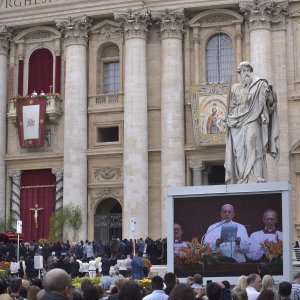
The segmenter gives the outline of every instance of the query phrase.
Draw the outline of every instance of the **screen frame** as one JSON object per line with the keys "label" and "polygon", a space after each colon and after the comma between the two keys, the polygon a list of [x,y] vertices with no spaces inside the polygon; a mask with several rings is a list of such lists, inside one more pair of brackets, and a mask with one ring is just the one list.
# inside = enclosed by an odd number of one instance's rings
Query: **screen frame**
{"label": "screen frame", "polygon": [[[185,187],[169,188],[167,194],[167,235],[169,241],[174,241],[174,233],[173,229],[174,221],[174,199],[181,198],[187,198],[194,197],[201,201],[207,196],[220,196],[261,194],[280,193],[281,195],[282,219],[283,245],[283,275],[274,275],[273,277],[276,284],[282,281],[290,281],[292,277],[292,261],[291,248],[292,242],[291,235],[292,231],[291,208],[291,186],[289,182],[267,182],[269,183],[249,184],[214,185],[212,186],[195,186]],[[167,272],[174,272],[174,248],[173,243],[169,242],[167,246]],[[239,276],[224,276],[222,277],[215,276],[211,277],[204,277],[204,282],[208,280],[219,281],[227,280],[232,284],[236,284],[237,280]],[[180,282],[184,282],[186,278],[179,278]],[[242,198],[241,201],[245,201]]]}

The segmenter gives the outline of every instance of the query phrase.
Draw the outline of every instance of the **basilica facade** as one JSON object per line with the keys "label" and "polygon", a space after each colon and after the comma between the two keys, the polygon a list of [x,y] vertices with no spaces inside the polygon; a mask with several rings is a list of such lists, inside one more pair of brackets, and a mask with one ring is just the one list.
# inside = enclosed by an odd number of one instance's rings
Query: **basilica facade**
{"label": "basilica facade", "polygon": [[[112,235],[131,239],[130,218],[136,221],[135,237],[163,237],[167,235],[166,216],[167,212],[166,197],[168,188],[182,186],[224,184],[225,135],[221,122],[222,116],[226,115],[226,98],[232,84],[238,81],[237,66],[241,61],[251,61],[255,75],[268,80],[277,92],[280,127],[280,158],[276,161],[268,160],[269,181],[291,181],[293,239],[300,238],[300,1],[250,0],[179,1],[135,0],[130,1],[118,0],[103,1],[85,0],[8,0],[0,2],[0,180],[0,209],[2,217],[12,216],[23,221],[25,239],[40,239],[49,233],[49,218],[53,212],[68,204],[79,205],[84,221],[79,233],[79,239],[109,240]],[[22,143],[20,117],[18,113],[18,104],[25,101],[30,105],[35,98],[46,102],[45,118],[40,122],[44,129],[42,145]]]}

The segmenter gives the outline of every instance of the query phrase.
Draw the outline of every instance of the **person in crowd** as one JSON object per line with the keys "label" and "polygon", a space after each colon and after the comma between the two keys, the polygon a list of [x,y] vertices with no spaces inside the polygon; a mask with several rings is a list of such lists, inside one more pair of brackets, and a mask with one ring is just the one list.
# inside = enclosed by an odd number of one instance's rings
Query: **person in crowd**
{"label": "person in crowd", "polygon": [[143,254],[142,258],[143,266],[144,277],[148,277],[148,275],[150,271],[150,269],[152,265],[150,260],[148,259],[147,254]]}
{"label": "person in crowd", "polygon": [[248,298],[246,290],[239,287],[233,289],[231,294],[232,298],[232,300],[248,300]]}
{"label": "person in crowd", "polygon": [[10,281],[9,286],[9,294],[13,297],[11,298],[21,300],[25,299],[20,294],[20,293],[22,286],[22,280],[19,278],[14,278]]}
{"label": "person in crowd", "polygon": [[142,252],[138,252],[133,258],[132,263],[132,278],[135,279],[142,279],[144,278],[143,265],[142,258],[141,258],[143,254]]}
{"label": "person in crowd", "polygon": [[262,279],[262,285],[261,292],[265,290],[269,290],[273,291],[274,295],[274,299],[277,300],[278,300],[277,293],[274,281],[272,276],[267,274],[268,275],[264,275],[264,277]]}
{"label": "person in crowd", "polygon": [[252,260],[260,260],[262,257],[264,253],[261,247],[261,243],[267,240],[275,242],[277,238],[278,239],[282,241],[282,232],[280,231],[276,228],[276,224],[278,223],[278,219],[277,212],[272,209],[268,209],[264,211],[262,220],[264,225],[264,227],[262,230],[254,232],[250,235],[250,249],[248,253],[245,255]]}
{"label": "person in crowd", "polygon": [[167,295],[170,295],[170,293],[172,290],[176,285],[176,277],[174,273],[170,272],[169,272],[164,275],[165,288],[164,291]]}
{"label": "person in crowd", "polygon": [[194,282],[194,280],[192,276],[188,276],[186,279],[186,284],[190,286],[192,286]]}
{"label": "person in crowd", "polygon": [[180,250],[178,250],[182,247],[186,247],[188,246],[187,242],[183,241],[182,238],[183,234],[183,230],[181,225],[177,223],[174,223],[173,227],[174,233],[174,254],[176,254],[180,253]]}
{"label": "person in crowd", "polygon": [[118,270],[119,268],[119,274],[120,274],[125,277],[127,277],[127,260],[125,259],[125,255],[121,255],[120,259],[117,260]]}
{"label": "person in crowd", "polygon": [[237,288],[244,289],[242,290],[246,290],[247,284],[247,276],[243,275],[241,275],[238,279],[238,280],[236,284],[233,288],[233,290]]}
{"label": "person in crowd", "polygon": [[279,298],[276,298],[276,295],[273,290],[262,290],[260,293],[260,294],[257,299],[258,300],[274,300]]}
{"label": "person in crowd", "polygon": [[88,265],[89,263],[89,277],[92,278],[96,277],[96,262],[93,257],[89,260]]}
{"label": "person in crowd", "polygon": [[144,297],[143,300],[166,300],[170,297],[164,292],[163,288],[164,284],[163,279],[159,276],[154,276],[151,281],[152,291],[152,293]]}
{"label": "person in crowd", "polygon": [[300,300],[300,272],[298,272],[294,275],[294,279],[292,283],[291,298],[293,300]]}
{"label": "person in crowd", "polygon": [[123,285],[125,284],[127,280],[124,278],[118,278],[115,283],[116,293],[113,294],[108,297],[108,300],[118,300],[119,298],[119,294]]}
{"label": "person in crowd", "polygon": [[203,276],[200,274],[195,274],[193,277],[193,284],[190,286],[194,289],[199,289],[204,287],[203,284]]}
{"label": "person in crowd", "polygon": [[70,277],[65,271],[61,269],[55,268],[46,273],[44,280],[43,284],[44,282],[45,293],[42,297],[41,300],[59,300],[63,299],[68,300],[72,300],[73,298],[72,286]]}
{"label": "person in crowd", "polygon": [[29,287],[28,290],[27,296],[27,300],[36,300],[37,298],[37,294],[40,290],[39,287],[38,287],[34,285],[33,285]]}
{"label": "person in crowd", "polygon": [[75,256],[70,256],[70,274],[72,278],[78,277],[79,275],[80,263],[77,261]]}
{"label": "person in crowd", "polygon": [[83,295],[83,299],[86,300],[99,300],[99,293],[97,288],[93,285],[90,285],[88,286],[84,289],[82,293]]}
{"label": "person in crowd", "polygon": [[168,299],[171,300],[195,300],[195,297],[193,289],[190,286],[186,284],[180,284],[173,288],[170,294]]}
{"label": "person in crowd", "polygon": [[262,282],[261,277],[257,274],[253,274],[255,273],[251,274],[247,277],[247,286],[246,290],[248,297],[249,300],[256,300],[260,293],[261,288],[262,286]]}
{"label": "person in crowd", "polygon": [[219,299],[226,300],[231,300],[231,294],[230,290],[225,288],[225,287],[222,283],[218,282],[212,282],[208,284],[206,289],[206,293],[209,300],[221,300]]}
{"label": "person in crowd", "polygon": [[5,279],[0,277],[0,294],[3,294],[7,292],[8,284]]}
{"label": "person in crowd", "polygon": [[280,300],[288,300],[292,299],[290,297],[292,288],[292,284],[290,282],[284,281],[280,283],[279,282],[279,286],[278,293],[280,297]]}
{"label": "person in crowd", "polygon": [[130,280],[126,282],[125,282],[121,288],[119,294],[118,300],[141,300],[142,298],[142,293],[140,287],[135,281]]}
{"label": "person in crowd", "polygon": [[[210,244],[213,250],[219,255],[233,258],[236,262],[243,262],[247,261],[244,254],[249,250],[249,239],[247,231],[244,225],[233,221],[235,214],[234,207],[230,204],[226,204],[222,206],[220,214],[222,220],[210,226],[204,236],[204,243]],[[224,241],[221,237],[221,233],[222,227],[229,224],[237,226],[237,234],[235,240],[232,242],[228,242]]]}
{"label": "person in crowd", "polygon": [[128,254],[126,259],[127,275],[129,277],[131,276],[132,272],[132,264],[131,266],[132,260],[132,256],[129,254]]}

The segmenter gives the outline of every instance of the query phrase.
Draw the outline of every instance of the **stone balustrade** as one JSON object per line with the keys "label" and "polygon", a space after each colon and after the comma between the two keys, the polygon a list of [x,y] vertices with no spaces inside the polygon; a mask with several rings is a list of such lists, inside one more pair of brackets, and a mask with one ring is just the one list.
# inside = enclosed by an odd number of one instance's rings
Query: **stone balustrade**
{"label": "stone balustrade", "polygon": [[93,96],[89,96],[88,101],[88,107],[90,112],[95,110],[110,109],[123,109],[123,94],[121,93],[112,93],[108,94],[101,94]]}
{"label": "stone balustrade", "polygon": [[[57,123],[62,114],[61,102],[61,98],[57,95],[48,95],[44,97],[47,99],[46,113],[48,116],[51,123]],[[10,98],[8,102],[8,109],[7,116],[9,120],[11,120],[14,125],[16,125],[16,118],[17,114],[16,105],[18,98]]]}

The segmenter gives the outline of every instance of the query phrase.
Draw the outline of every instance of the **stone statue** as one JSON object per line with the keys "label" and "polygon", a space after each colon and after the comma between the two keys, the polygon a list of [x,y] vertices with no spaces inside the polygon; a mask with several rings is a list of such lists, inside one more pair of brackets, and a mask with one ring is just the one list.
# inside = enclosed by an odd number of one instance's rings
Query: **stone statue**
{"label": "stone statue", "polygon": [[267,181],[267,175],[266,154],[269,153],[273,158],[277,158],[279,154],[279,126],[277,108],[277,98],[272,86],[268,84],[267,80],[252,77],[253,68],[249,62],[241,62],[238,67],[237,71],[240,76],[240,82],[232,86],[228,101],[226,124],[227,134],[226,144],[225,167],[226,172],[225,177],[226,184],[237,183],[257,183]]}

